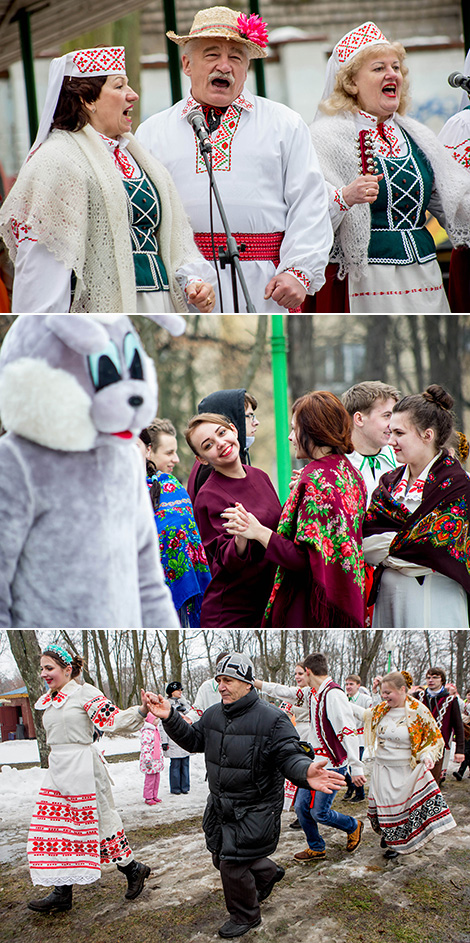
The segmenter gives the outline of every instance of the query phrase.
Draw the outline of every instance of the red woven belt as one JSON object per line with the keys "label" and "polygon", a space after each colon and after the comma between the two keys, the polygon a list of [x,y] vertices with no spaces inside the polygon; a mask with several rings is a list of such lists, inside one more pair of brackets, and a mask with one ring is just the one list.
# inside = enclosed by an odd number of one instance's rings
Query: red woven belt
{"label": "red woven belt", "polygon": [[[240,261],[270,260],[277,266],[280,260],[279,253],[284,235],[283,231],[274,233],[232,233],[238,245],[244,245],[245,249],[240,252]],[[209,261],[213,260],[212,242],[211,233],[195,233],[194,237],[197,247],[205,258]],[[226,247],[226,233],[214,233],[213,237],[216,250],[220,247]]]}

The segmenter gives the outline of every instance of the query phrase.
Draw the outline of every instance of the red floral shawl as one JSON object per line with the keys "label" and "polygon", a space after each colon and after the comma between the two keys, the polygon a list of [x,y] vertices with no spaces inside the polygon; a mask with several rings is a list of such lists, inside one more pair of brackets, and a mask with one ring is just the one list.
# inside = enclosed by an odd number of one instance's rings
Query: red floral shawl
{"label": "red floral shawl", "polygon": [[[362,523],[367,504],[366,489],[362,478],[344,455],[332,454],[309,463],[303,470],[282,511],[278,532],[306,550],[310,599],[311,625],[321,627],[363,627],[365,615],[364,584],[364,564],[362,548]],[[287,570],[278,566],[274,585],[265,614],[263,625],[269,625],[269,617],[275,599],[285,580]],[[286,610],[290,600],[286,591]]]}
{"label": "red floral shawl", "polygon": [[[389,531],[397,531],[390,547],[390,554],[400,558],[432,569],[460,583],[466,592],[470,594],[470,535],[469,531],[470,479],[457,461],[445,451],[432,466],[424,485],[422,503],[413,513],[393,497],[391,493],[404,472],[405,465],[383,475],[373,495],[363,526],[364,537]],[[380,577],[383,566],[377,568]]]}

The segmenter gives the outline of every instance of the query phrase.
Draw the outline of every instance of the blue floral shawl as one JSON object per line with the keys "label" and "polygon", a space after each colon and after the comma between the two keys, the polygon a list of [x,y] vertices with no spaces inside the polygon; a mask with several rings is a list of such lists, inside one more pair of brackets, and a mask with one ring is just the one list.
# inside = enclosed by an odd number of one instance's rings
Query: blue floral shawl
{"label": "blue floral shawl", "polygon": [[161,488],[160,503],[154,514],[158,532],[161,558],[166,583],[170,588],[176,611],[186,608],[189,627],[200,627],[200,617],[202,598],[211,578],[206,556],[195,520],[192,505],[187,491],[173,475],[160,472],[152,477],[147,477],[147,483],[150,490],[153,481],[157,480]]}

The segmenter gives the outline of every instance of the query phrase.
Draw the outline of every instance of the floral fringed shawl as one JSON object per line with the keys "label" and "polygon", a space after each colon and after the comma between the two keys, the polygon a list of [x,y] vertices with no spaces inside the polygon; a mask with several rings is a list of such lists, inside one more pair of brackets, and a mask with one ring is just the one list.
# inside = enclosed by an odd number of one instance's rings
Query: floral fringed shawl
{"label": "floral fringed shawl", "polygon": [[[282,511],[278,532],[306,550],[306,581],[309,585],[311,625],[321,627],[363,627],[365,615],[364,586],[364,562],[362,548],[362,524],[367,504],[366,490],[362,478],[344,455],[330,454],[320,459],[311,461],[303,470]],[[262,625],[268,625],[273,604],[279,592],[284,595],[286,608],[289,604],[289,591],[285,585],[287,572],[285,568],[279,566]]]}
{"label": "floral fringed shawl", "polygon": [[433,569],[461,584],[466,592],[470,594],[470,479],[457,461],[445,451],[432,466],[424,484],[422,502],[413,513],[391,495],[403,474],[404,466],[383,475],[375,492],[365,518],[363,529],[364,537],[396,530],[396,535],[391,543],[389,553],[394,556]]}
{"label": "floral fringed shawl", "polygon": [[[412,754],[410,764],[412,770],[426,755],[431,755],[436,763],[444,751],[444,742],[436,722],[431,713],[421,702],[407,694],[405,705],[406,722],[410,738]],[[375,755],[377,726],[390,709],[386,702],[382,702],[375,707],[366,710],[364,716],[364,743],[371,756]]]}
{"label": "floral fringed shawl", "polygon": [[174,604],[178,612],[184,605],[186,609],[190,627],[200,627],[200,615],[203,596],[211,578],[206,556],[194,516],[192,505],[187,491],[173,475],[158,471],[156,476],[146,478],[150,490],[154,478],[159,482],[161,489],[159,505],[154,514],[159,537],[161,561],[164,571],[165,581],[171,591]]}

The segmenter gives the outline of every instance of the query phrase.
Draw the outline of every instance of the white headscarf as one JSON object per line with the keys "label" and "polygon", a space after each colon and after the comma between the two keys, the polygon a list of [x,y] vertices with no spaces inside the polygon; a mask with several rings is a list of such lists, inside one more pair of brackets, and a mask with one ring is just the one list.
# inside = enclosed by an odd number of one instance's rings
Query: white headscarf
{"label": "white headscarf", "polygon": [[334,91],[336,75],[345,62],[351,59],[366,46],[373,46],[389,42],[379,28],[371,21],[367,21],[346,34],[341,38],[335,46],[327,64],[324,89],[321,100],[327,99]]}
{"label": "white headscarf", "polygon": [[100,76],[125,73],[125,47],[98,47],[87,49],[75,50],[59,58],[53,59],[50,66],[45,104],[42,113],[36,138],[29,152],[27,159],[31,157],[34,152],[48,137],[65,76],[81,77]]}

